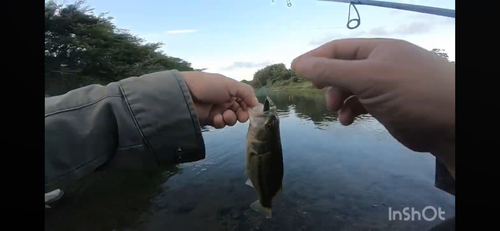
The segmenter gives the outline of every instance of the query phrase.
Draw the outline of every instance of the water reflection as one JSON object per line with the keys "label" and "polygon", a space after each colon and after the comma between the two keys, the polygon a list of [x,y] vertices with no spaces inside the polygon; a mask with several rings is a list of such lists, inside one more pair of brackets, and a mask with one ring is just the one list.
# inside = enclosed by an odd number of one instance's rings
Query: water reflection
{"label": "water reflection", "polygon": [[[111,172],[105,175],[100,173],[90,178],[100,182],[91,184],[84,182],[66,194],[64,202],[46,211],[46,229],[51,230],[137,230],[354,230],[427,230],[441,221],[389,221],[387,217],[388,207],[399,210],[405,207],[414,207],[420,210],[429,205],[442,208],[447,218],[454,215],[454,197],[434,187],[434,159],[431,155],[415,154],[400,144],[371,116],[360,116],[352,126],[341,126],[338,121],[337,114],[327,111],[323,94],[271,93],[270,97],[277,106],[281,119],[281,134],[285,166],[282,197],[273,210],[273,219],[267,219],[248,206],[257,199],[254,190],[245,184],[245,140],[249,122],[222,129],[215,129],[209,126],[203,127],[206,150],[206,160],[182,164],[169,171],[160,170],[148,173],[138,171],[124,172]],[[259,96],[259,101],[263,103],[265,97]]]}
{"label": "water reflection", "polygon": [[169,178],[179,173],[181,169],[175,166],[164,168],[158,168],[147,170],[99,170],[79,180],[64,190],[65,195],[50,208],[45,210],[45,224],[46,230],[122,230],[122,228],[132,226],[138,223],[142,214],[151,210],[151,205],[150,200],[162,192],[161,185],[168,181]]}
{"label": "water reflection", "polygon": [[[285,118],[292,114],[306,121],[312,121],[316,129],[324,130],[334,122],[338,120],[338,114],[335,112],[328,111],[326,105],[326,101],[323,93],[318,91],[306,92],[269,92],[269,96],[276,105],[280,116],[280,118]],[[368,115],[363,115],[356,118],[356,123],[365,120],[373,118]],[[257,96],[259,102],[264,102],[266,95]]]}

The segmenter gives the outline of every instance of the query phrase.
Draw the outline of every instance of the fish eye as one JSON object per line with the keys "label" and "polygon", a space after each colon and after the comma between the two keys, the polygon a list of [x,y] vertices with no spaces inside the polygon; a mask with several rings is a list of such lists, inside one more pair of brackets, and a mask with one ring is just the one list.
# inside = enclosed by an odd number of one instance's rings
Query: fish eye
{"label": "fish eye", "polygon": [[270,121],[270,122],[266,124],[267,128],[271,128],[274,122],[275,121]]}

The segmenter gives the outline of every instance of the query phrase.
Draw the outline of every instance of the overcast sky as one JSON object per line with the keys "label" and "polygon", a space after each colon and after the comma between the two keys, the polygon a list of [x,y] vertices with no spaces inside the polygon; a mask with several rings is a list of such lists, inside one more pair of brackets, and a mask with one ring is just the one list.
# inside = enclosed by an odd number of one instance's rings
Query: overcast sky
{"label": "overcast sky", "polygon": [[[109,12],[115,19],[115,23],[119,28],[130,29],[132,33],[152,42],[165,42],[162,48],[168,55],[178,57],[192,63],[194,68],[208,68],[207,72],[216,72],[238,80],[246,79],[250,80],[258,69],[273,63],[284,63],[288,68],[293,58],[330,40],[352,37],[383,37],[405,39],[426,49],[439,48],[447,52],[451,60],[455,60],[455,20],[450,18],[370,6],[357,6],[361,19],[361,24],[357,29],[351,30],[346,27],[349,9],[349,4],[308,0],[291,0],[292,7],[287,7],[286,0],[256,0],[129,0],[88,0],[87,3],[94,8],[96,13]],[[388,1],[455,9],[455,1],[449,0],[390,0]],[[357,17],[353,8],[350,17]]]}

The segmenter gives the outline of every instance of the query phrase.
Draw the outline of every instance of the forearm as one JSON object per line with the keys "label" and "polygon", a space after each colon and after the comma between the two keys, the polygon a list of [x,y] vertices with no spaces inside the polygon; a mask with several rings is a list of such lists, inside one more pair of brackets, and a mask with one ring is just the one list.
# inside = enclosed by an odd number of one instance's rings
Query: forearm
{"label": "forearm", "polygon": [[128,165],[132,163],[141,167],[159,163],[169,163],[175,161],[184,162],[202,159],[205,155],[204,145],[199,124],[187,86],[179,72],[160,72],[138,77],[128,78],[105,86],[93,85],[78,89],[57,97],[45,98],[45,167],[46,187],[64,180],[72,181],[92,171],[110,160],[121,160],[112,162]]}

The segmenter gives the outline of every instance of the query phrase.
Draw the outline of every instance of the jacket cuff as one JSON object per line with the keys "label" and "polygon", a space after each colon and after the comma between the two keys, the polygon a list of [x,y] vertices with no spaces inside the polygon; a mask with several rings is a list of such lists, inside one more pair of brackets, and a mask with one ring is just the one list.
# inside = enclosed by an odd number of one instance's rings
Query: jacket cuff
{"label": "jacket cuff", "polygon": [[120,81],[122,92],[125,98],[126,102],[145,143],[161,165],[172,162],[181,163],[200,160],[205,158],[205,149],[204,142],[199,122],[189,90],[180,72],[174,70],[153,73],[137,77],[130,78]]}

